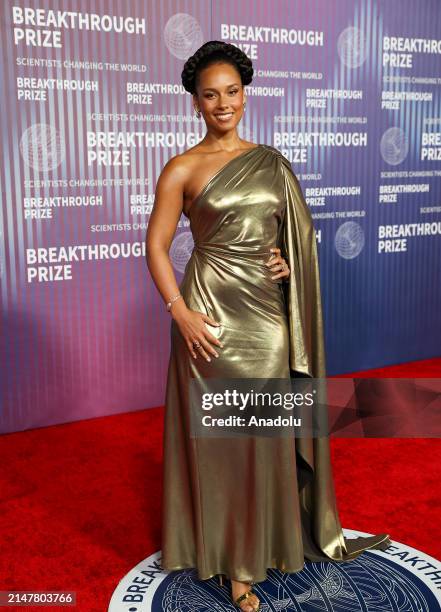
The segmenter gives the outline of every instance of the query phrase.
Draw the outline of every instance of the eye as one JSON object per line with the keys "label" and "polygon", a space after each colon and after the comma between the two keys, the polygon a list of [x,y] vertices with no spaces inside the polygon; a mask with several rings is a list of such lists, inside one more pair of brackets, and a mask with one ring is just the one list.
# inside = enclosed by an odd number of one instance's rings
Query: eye
{"label": "eye", "polygon": [[231,89],[230,94],[234,95],[239,92],[238,91],[236,88],[236,90],[232,90]]}

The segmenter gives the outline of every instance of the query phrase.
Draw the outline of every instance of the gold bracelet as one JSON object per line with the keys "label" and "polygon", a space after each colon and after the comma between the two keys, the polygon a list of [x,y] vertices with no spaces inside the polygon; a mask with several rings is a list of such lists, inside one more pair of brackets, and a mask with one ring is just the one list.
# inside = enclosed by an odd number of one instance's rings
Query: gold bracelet
{"label": "gold bracelet", "polygon": [[166,306],[168,312],[171,308],[173,302],[182,297],[183,296],[179,293],[170,299]]}

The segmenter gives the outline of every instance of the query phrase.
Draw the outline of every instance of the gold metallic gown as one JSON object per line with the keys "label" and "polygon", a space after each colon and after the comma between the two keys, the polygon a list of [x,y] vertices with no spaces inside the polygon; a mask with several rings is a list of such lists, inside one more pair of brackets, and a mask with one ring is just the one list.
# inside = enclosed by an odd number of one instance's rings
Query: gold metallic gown
{"label": "gold metallic gown", "polygon": [[[168,571],[196,567],[199,579],[207,579],[216,574],[243,581],[264,581],[267,576],[267,568],[277,568],[284,572],[296,572],[302,569],[305,558],[312,561],[349,561],[368,548],[386,549],[391,543],[387,534],[351,539],[344,539],[337,511],[327,438],[260,437],[190,438],[189,379],[193,377],[242,378],[286,378],[298,376],[325,377],[325,359],[318,263],[315,234],[310,213],[288,159],[272,146],[258,145],[227,162],[208,182],[193,202],[189,212],[190,225],[195,245],[179,287],[188,307],[207,314],[222,324],[221,328],[209,326],[209,331],[223,342],[225,348],[215,347],[220,356],[208,362],[200,356],[196,360],[191,357],[174,319],[171,324],[171,351],[167,378],[164,436],[162,543],[162,567]],[[264,265],[273,246],[279,246],[292,272],[287,283],[271,280],[272,271]]]}

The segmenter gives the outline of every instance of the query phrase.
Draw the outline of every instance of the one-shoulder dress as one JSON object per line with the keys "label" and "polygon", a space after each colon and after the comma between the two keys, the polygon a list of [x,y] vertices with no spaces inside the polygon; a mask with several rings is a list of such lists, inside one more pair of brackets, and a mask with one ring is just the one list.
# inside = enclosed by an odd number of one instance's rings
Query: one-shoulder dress
{"label": "one-shoulder dress", "polygon": [[[208,362],[202,357],[192,358],[175,322],[171,322],[171,348],[166,387],[163,450],[162,549],[161,564],[164,570],[197,569],[199,579],[205,580],[219,573],[239,581],[259,582],[267,579],[267,568],[275,568],[288,573],[301,571],[306,561],[349,561],[368,549],[387,549],[391,543],[388,534],[346,539],[343,534],[337,510],[328,437],[285,437],[243,436],[227,438],[191,437],[190,432],[189,384],[192,378],[261,378],[326,377],[325,356],[317,245],[311,215],[289,160],[271,145],[261,144],[240,153],[214,174],[194,200],[188,213],[194,246],[178,288],[190,309],[205,313],[221,323],[220,329],[209,325],[208,330],[223,342],[224,348],[215,347],[220,356]],[[271,280],[273,273],[265,264],[273,246],[279,246],[291,270],[289,281]]]}

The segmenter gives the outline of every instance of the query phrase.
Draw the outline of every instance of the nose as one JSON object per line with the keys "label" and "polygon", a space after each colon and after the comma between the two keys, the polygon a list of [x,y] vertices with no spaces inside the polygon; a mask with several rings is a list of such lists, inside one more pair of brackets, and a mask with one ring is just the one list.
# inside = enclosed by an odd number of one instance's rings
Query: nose
{"label": "nose", "polygon": [[222,96],[222,93],[219,98],[219,102],[218,105],[219,109],[224,109],[228,107],[227,93],[225,96]]}

